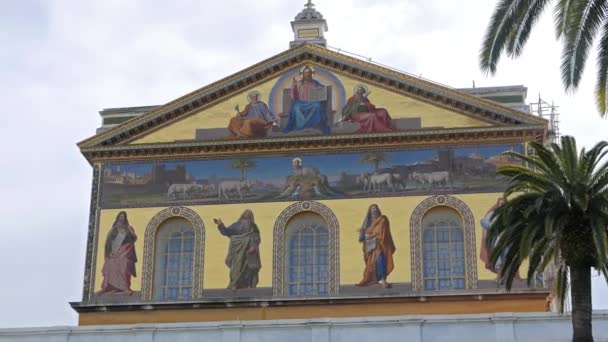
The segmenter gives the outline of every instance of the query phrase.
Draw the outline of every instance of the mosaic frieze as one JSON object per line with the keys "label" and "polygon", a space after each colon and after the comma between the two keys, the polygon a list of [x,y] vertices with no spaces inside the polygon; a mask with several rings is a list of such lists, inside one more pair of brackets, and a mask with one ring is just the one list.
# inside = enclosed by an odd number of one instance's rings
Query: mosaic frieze
{"label": "mosaic frieze", "polygon": [[175,162],[119,163],[105,164],[102,171],[101,208],[120,208],[165,205],[272,202],[351,198],[362,198],[428,194],[500,192],[505,186],[505,180],[496,175],[497,167],[517,162],[510,157],[500,154],[506,151],[522,152],[522,145],[495,145],[488,146],[452,147],[371,152],[273,156],[264,157],[208,160],[190,160]]}

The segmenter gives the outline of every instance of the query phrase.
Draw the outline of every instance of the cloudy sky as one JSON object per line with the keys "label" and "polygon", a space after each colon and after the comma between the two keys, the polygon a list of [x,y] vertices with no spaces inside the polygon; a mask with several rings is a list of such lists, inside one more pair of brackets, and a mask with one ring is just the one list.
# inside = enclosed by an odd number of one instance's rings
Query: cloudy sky
{"label": "cloudy sky", "polygon": [[[67,303],[80,300],[83,273],[91,178],[91,169],[74,144],[93,134],[101,122],[97,112],[103,108],[162,104],[286,49],[293,37],[289,23],[306,0],[209,1],[193,0],[113,0],[99,1],[65,0],[0,0],[0,78],[2,169],[0,181],[0,225],[2,233],[0,240],[0,327],[64,325],[75,325],[77,317]],[[329,21],[327,37],[330,46],[367,56],[380,63],[454,87],[487,86],[522,84],[528,86],[528,101],[532,102],[540,96],[561,106],[561,133],[574,135],[582,145],[589,146],[607,137],[608,121],[599,119],[592,97],[595,69],[592,55],[579,91],[573,95],[563,93],[559,75],[560,47],[554,38],[550,12],[546,13],[533,34],[522,58],[514,61],[503,59],[495,77],[487,78],[478,69],[477,56],[484,30],[496,0],[316,0],[317,7]],[[608,309],[608,291],[595,287],[594,304],[597,309]]]}

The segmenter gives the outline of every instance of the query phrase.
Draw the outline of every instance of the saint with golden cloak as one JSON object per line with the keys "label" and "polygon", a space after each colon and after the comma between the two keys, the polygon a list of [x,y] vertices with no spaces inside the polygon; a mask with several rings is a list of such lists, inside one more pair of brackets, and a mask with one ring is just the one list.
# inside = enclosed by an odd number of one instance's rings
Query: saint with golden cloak
{"label": "saint with golden cloak", "polygon": [[393,240],[390,229],[390,223],[387,217],[381,213],[380,209],[377,204],[372,204],[369,208],[359,231],[359,241],[362,243],[365,267],[362,280],[356,286],[368,286],[378,283],[384,288],[389,288],[392,286],[387,282],[387,278],[394,268],[393,255],[396,249]]}
{"label": "saint with golden cloak", "polygon": [[271,112],[266,104],[261,99],[261,93],[257,91],[251,91],[247,97],[249,103],[242,112],[237,104],[235,108],[236,116],[232,118],[229,123],[228,129],[235,138],[253,138],[266,137],[268,129],[278,122],[278,120],[275,115]]}

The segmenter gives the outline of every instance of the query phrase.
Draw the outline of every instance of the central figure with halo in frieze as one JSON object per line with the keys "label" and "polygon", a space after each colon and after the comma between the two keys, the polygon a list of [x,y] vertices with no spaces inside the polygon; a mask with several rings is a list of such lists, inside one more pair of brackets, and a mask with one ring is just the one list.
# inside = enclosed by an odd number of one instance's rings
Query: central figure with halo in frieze
{"label": "central figure with halo in frieze", "polygon": [[326,105],[328,98],[327,88],[318,81],[313,78],[315,72],[313,68],[307,65],[301,69],[300,74],[301,76],[299,80],[294,76],[290,92],[291,104],[289,111],[288,121],[283,131],[286,133],[308,129],[318,129],[324,134],[330,134],[330,129],[327,122],[327,110]]}

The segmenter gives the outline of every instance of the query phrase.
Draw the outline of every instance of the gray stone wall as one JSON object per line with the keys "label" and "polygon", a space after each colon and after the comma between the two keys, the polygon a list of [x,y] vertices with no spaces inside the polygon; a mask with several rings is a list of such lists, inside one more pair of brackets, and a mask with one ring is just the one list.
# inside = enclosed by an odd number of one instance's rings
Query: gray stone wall
{"label": "gray stone wall", "polygon": [[[499,342],[516,341],[570,341],[571,335],[570,316],[551,313],[503,313],[487,315],[455,315],[409,316],[326,319],[264,321],[238,321],[205,323],[149,324],[105,326],[32,328],[14,329],[0,329],[0,342],[7,342],[187,342],[211,341],[216,342],[253,342],[276,341],[303,342],[363,342],[394,341],[423,342],[447,341],[454,342],[467,341]],[[593,320],[595,342],[608,341],[608,311],[595,312]]]}

